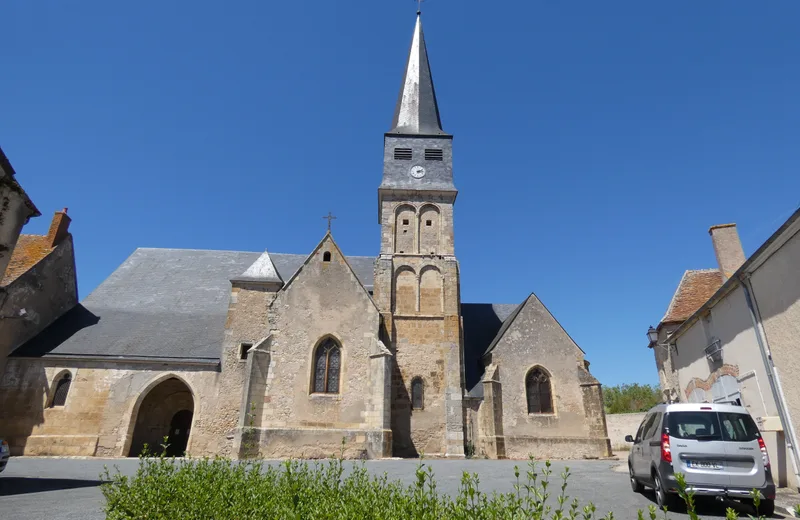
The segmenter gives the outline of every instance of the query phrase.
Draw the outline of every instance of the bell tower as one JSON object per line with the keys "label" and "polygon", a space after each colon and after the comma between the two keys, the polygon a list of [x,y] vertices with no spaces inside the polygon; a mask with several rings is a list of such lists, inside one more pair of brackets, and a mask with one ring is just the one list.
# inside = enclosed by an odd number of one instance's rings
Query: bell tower
{"label": "bell tower", "polygon": [[420,17],[418,13],[409,55],[390,131],[385,134],[383,178],[378,193],[381,240],[380,256],[376,263],[374,298],[382,314],[388,339],[395,356],[392,379],[392,413],[393,451],[395,456],[415,456],[421,453],[464,457],[462,334],[460,320],[460,293],[459,268],[454,252],[453,209],[457,193],[452,175],[452,136],[443,132]]}

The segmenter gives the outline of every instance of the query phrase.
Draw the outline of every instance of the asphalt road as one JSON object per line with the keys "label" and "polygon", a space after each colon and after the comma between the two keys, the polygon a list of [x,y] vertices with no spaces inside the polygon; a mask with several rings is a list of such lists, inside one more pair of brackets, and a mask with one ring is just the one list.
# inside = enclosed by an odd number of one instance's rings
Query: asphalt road
{"label": "asphalt road", "polygon": [[[0,519],[46,520],[100,520],[104,518],[102,496],[99,477],[105,466],[116,467],[125,474],[133,474],[138,464],[137,459],[73,459],[17,457],[11,459],[6,470],[0,476]],[[568,465],[572,475],[569,480],[568,494],[579,499],[582,505],[592,501],[597,507],[597,519],[609,511],[614,511],[616,519],[635,519],[637,510],[646,508],[655,502],[652,493],[635,494],[630,490],[627,473],[619,470],[622,462],[616,461],[582,461],[553,462],[553,482]],[[424,462],[433,468],[440,492],[456,494],[459,486],[462,472],[479,473],[481,490],[489,493],[511,491],[514,481],[514,466],[519,465],[523,476],[526,462],[522,461],[466,460],[460,461],[430,460]],[[417,460],[382,460],[366,462],[368,469],[376,474],[385,473],[410,485],[414,480]],[[710,502],[701,505],[699,512],[703,518],[724,518],[725,506],[719,503]],[[740,515],[744,517],[753,511],[740,505]],[[671,513],[669,518],[688,518],[685,514]]]}

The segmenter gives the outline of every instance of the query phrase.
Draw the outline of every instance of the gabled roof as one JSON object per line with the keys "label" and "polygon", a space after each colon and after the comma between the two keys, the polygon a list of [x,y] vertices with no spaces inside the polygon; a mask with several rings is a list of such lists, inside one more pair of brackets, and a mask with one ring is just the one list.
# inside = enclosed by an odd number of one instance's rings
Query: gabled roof
{"label": "gabled roof", "polygon": [[[231,289],[230,279],[242,273],[260,257],[262,253],[139,248],[83,301],[13,353],[17,357],[38,357],[48,355],[79,355],[83,356],[193,359],[219,360]],[[270,257],[281,279],[289,279],[306,259],[305,255],[272,253]],[[348,261],[356,274],[365,286],[372,286],[374,257],[349,257]]]}
{"label": "gabled roof", "polygon": [[484,369],[482,357],[503,325],[509,317],[520,305],[513,304],[466,303],[462,303],[461,310],[463,330],[465,377],[465,385],[468,390],[480,385],[480,379]]}
{"label": "gabled roof", "polygon": [[489,345],[483,355],[484,356],[488,355],[500,341],[526,304],[534,296],[531,294],[521,303],[520,303],[506,319]]}
{"label": "gabled roof", "polygon": [[408,59],[395,111],[390,134],[425,135],[446,135],[442,128],[422,26],[421,17],[418,13]]}
{"label": "gabled roof", "polygon": [[662,324],[683,322],[693,314],[721,287],[724,281],[722,275],[718,269],[708,269],[706,270],[687,270],[684,274],[661,321]]}
{"label": "gabled roof", "polygon": [[51,239],[46,235],[20,235],[12,253],[8,266],[3,277],[0,281],[0,288],[8,285],[28,271],[55,249],[51,244]]}

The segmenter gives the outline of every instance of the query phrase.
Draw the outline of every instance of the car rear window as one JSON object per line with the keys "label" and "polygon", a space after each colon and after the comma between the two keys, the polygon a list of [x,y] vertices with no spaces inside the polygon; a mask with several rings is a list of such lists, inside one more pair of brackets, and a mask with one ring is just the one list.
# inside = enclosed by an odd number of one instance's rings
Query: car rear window
{"label": "car rear window", "polygon": [[713,440],[721,440],[737,442],[752,441],[759,437],[758,429],[750,415],[741,413],[706,411],[681,411],[669,413],[668,424],[670,436],[681,439],[700,440],[708,441]]}

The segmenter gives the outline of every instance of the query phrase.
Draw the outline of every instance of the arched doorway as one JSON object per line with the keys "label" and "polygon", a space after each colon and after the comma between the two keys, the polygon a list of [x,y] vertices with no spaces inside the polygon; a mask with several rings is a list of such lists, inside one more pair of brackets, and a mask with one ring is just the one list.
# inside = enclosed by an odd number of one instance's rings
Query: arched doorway
{"label": "arched doorway", "polygon": [[139,456],[147,444],[149,454],[159,455],[163,450],[167,456],[183,456],[186,450],[190,434],[194,405],[191,391],[185,383],[176,378],[169,378],[152,388],[147,394],[142,401],[137,414],[129,456]]}

